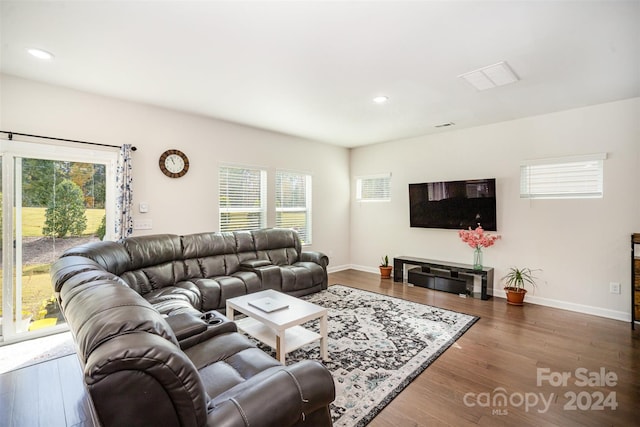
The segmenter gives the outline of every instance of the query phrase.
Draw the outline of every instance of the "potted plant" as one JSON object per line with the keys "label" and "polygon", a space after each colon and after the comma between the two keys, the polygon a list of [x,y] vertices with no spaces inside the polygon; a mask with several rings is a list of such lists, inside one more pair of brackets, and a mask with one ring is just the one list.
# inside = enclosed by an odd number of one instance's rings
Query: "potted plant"
{"label": "potted plant", "polygon": [[535,288],[537,279],[531,269],[524,267],[526,268],[511,267],[502,279],[505,285],[504,289],[507,297],[507,303],[513,305],[523,305],[523,303],[527,290],[524,288],[526,284],[530,284]]}
{"label": "potted plant", "polygon": [[388,255],[385,255],[382,259],[379,267],[381,276],[381,278],[386,279],[390,278],[391,276],[392,268],[389,264],[389,262]]}

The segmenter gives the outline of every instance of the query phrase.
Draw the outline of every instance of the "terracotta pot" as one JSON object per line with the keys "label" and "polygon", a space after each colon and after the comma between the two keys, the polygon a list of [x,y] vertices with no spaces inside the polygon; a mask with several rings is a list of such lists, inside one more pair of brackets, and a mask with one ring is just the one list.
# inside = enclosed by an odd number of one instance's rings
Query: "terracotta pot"
{"label": "terracotta pot", "polygon": [[521,289],[513,287],[505,287],[504,289],[506,293],[507,299],[507,303],[511,305],[516,305],[521,306],[523,305],[525,296],[527,292],[525,289]]}
{"label": "terracotta pot", "polygon": [[381,278],[385,279],[389,279],[391,276],[392,268],[391,266],[383,267],[385,266],[380,266],[379,268],[380,270]]}

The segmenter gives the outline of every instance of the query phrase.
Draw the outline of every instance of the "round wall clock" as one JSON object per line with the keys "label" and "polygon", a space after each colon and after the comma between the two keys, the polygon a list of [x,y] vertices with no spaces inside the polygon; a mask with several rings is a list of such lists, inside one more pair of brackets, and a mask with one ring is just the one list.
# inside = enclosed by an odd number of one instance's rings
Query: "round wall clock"
{"label": "round wall clock", "polygon": [[187,157],[183,152],[174,149],[170,149],[161,154],[159,161],[159,166],[162,172],[167,176],[171,178],[178,178],[184,176],[187,172],[189,168],[189,161]]}

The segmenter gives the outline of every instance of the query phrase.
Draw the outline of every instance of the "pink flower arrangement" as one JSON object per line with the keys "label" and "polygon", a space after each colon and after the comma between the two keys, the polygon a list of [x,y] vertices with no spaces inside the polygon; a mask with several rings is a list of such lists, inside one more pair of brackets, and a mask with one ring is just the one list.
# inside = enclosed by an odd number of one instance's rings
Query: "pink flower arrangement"
{"label": "pink flower arrangement", "polygon": [[485,247],[489,247],[493,245],[496,241],[502,237],[499,235],[492,235],[484,232],[483,228],[478,224],[478,227],[473,231],[470,226],[468,230],[460,230],[458,234],[462,241],[470,246],[470,247],[475,249]]}

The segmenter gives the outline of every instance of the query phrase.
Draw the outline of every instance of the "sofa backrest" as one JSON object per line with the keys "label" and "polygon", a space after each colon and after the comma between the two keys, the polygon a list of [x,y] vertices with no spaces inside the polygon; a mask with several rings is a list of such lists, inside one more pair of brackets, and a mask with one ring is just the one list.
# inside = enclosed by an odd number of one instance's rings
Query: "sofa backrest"
{"label": "sofa backrest", "polygon": [[154,290],[173,285],[185,277],[183,258],[182,245],[180,236],[168,234],[124,238],[120,243],[128,253],[131,261],[129,270],[120,274],[120,277],[139,293],[143,295]]}
{"label": "sofa backrest", "polygon": [[290,265],[299,261],[301,250],[301,243],[298,234],[294,230],[288,229],[264,229],[251,232],[253,237],[256,254],[258,259],[264,259],[268,260],[275,265]]}
{"label": "sofa backrest", "polygon": [[[239,233],[225,232],[220,233],[213,232],[209,233],[202,233],[183,236],[181,238],[186,269],[188,272],[188,276],[205,278],[225,275],[229,275],[238,270],[240,262],[237,249],[238,242],[237,235]],[[240,241],[245,242],[246,238]]]}
{"label": "sofa backrest", "polygon": [[294,230],[273,228],[251,231],[218,232],[202,233],[181,236],[169,234],[162,234],[127,238],[117,242],[94,242],[70,249],[64,253],[62,257],[79,256],[91,259],[104,270],[117,276],[125,283],[139,294],[144,295],[154,290],[173,285],[179,282],[196,278],[208,278],[233,274],[238,271],[243,261],[254,259],[263,259],[280,266],[292,264],[300,260],[301,244],[298,234]]}

